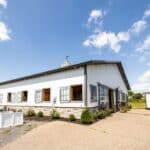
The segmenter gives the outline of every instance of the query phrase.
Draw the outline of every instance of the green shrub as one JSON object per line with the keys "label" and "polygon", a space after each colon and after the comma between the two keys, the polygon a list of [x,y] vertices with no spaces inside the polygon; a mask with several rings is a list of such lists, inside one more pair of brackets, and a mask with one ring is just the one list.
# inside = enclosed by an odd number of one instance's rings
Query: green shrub
{"label": "green shrub", "polygon": [[54,108],[50,113],[50,115],[52,119],[59,119],[60,117],[59,111],[58,113]]}
{"label": "green shrub", "polygon": [[12,108],[8,111],[11,111],[16,112],[16,109],[14,108]]}
{"label": "green shrub", "polygon": [[104,119],[106,116],[106,112],[104,110],[100,110],[98,113],[98,119]]}
{"label": "green shrub", "polygon": [[131,109],[132,109],[132,105],[130,104],[128,104],[128,108]]}
{"label": "green shrub", "polygon": [[110,116],[112,113],[112,109],[107,109],[106,112],[106,116]]}
{"label": "green shrub", "polygon": [[99,119],[98,114],[99,116],[99,111],[95,111],[94,113],[93,111],[93,119],[95,120]]}
{"label": "green shrub", "polygon": [[30,117],[35,116],[36,116],[36,114],[34,110],[32,109],[28,109],[28,110],[25,115],[26,116]]}
{"label": "green shrub", "polygon": [[88,110],[90,109],[86,109],[82,111],[81,118],[81,122],[84,124],[89,124],[93,122],[93,116],[91,112]]}
{"label": "green shrub", "polygon": [[71,121],[75,121],[76,119],[75,115],[74,114],[70,114],[69,117],[70,122]]}
{"label": "green shrub", "polygon": [[39,111],[37,114],[38,117],[43,117],[44,116],[42,111]]}
{"label": "green shrub", "polygon": [[126,113],[128,110],[129,109],[125,106],[123,107],[121,107],[120,112],[122,113]]}
{"label": "green shrub", "polygon": [[4,110],[5,109],[0,109],[0,112],[3,112]]}
{"label": "green shrub", "polygon": [[22,109],[18,109],[17,112],[22,112]]}

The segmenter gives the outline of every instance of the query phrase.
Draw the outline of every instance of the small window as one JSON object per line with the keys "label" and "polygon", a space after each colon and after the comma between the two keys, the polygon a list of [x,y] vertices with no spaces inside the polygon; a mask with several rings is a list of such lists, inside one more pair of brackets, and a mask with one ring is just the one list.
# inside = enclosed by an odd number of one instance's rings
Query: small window
{"label": "small window", "polygon": [[99,91],[100,89],[99,93],[101,95],[99,95],[101,103],[102,102],[106,101],[105,102],[108,100],[108,88],[104,87],[105,86],[100,85]]}
{"label": "small window", "polygon": [[16,95],[16,101],[14,102],[18,103],[21,103],[21,96],[22,92],[17,92]]}
{"label": "small window", "polygon": [[11,92],[11,102],[13,103],[17,103],[18,97],[17,98],[17,93],[13,92],[12,94]]}
{"label": "small window", "polygon": [[3,95],[4,94],[0,93],[0,103],[2,103],[3,99]]}
{"label": "small window", "polygon": [[8,93],[7,97],[7,101],[10,102],[12,101],[12,94],[10,93]]}
{"label": "small window", "polygon": [[90,89],[91,97],[91,102],[93,102],[97,101],[97,90],[96,86],[92,85],[90,85]]}
{"label": "small window", "polygon": [[39,90],[35,91],[35,102],[37,103],[41,102],[42,90]]}
{"label": "small window", "polygon": [[21,102],[27,102],[28,96],[28,91],[25,91],[21,92]]}
{"label": "small window", "polygon": [[126,99],[126,94],[122,92],[122,101],[125,101]]}
{"label": "small window", "polygon": [[60,101],[63,102],[68,102],[69,100],[69,87],[62,87],[60,90]]}
{"label": "small window", "polygon": [[45,101],[50,101],[50,88],[45,88],[47,89],[42,89],[42,99],[43,103]]}
{"label": "small window", "polygon": [[81,101],[82,99],[82,85],[74,85],[76,86],[71,86],[71,100],[74,101]]}
{"label": "small window", "polygon": [[118,91],[118,101],[120,101],[120,91]]}

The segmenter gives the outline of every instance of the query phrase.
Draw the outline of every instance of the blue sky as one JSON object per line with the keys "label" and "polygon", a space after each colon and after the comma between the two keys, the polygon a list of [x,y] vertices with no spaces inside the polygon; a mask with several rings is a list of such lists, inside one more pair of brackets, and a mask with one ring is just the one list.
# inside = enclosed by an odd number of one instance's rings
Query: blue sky
{"label": "blue sky", "polygon": [[118,0],[60,0],[27,0],[23,1],[17,0],[0,0],[0,53],[1,51],[0,60],[0,81],[8,80],[14,78],[59,67],[64,60],[65,56],[69,54],[71,63],[76,63],[87,60],[96,59],[121,60],[123,64],[130,83],[134,90],[145,90],[150,89],[150,12],[150,4],[148,1],[138,0],[128,0],[124,1]]}

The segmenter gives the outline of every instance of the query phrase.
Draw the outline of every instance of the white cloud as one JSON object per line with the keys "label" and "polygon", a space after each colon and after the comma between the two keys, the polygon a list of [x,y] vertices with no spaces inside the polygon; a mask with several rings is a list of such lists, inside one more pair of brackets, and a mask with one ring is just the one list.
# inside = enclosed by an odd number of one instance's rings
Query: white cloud
{"label": "white cloud", "polygon": [[128,33],[123,32],[119,32],[116,36],[116,34],[112,32],[98,32],[100,33],[94,34],[88,38],[88,39],[83,42],[83,45],[89,47],[87,46],[92,46],[97,48],[101,48],[105,46],[109,46],[115,53],[118,53],[119,52],[121,47],[120,44],[121,41],[125,41],[129,40],[129,36]]}
{"label": "white cloud", "polygon": [[0,22],[0,41],[3,41],[10,40],[9,30],[6,25],[2,22]]}
{"label": "white cloud", "polygon": [[148,36],[147,36],[145,40],[141,43],[138,43],[136,48],[135,51],[139,60],[139,62],[145,65],[150,66],[150,58],[149,60],[150,56],[150,35]]}
{"label": "white cloud", "polygon": [[148,36],[144,41],[143,43],[139,45],[136,49],[136,52],[143,53],[148,53],[146,52],[150,53],[150,36]]}
{"label": "white cloud", "polygon": [[[145,10],[145,11],[142,18],[139,20],[133,23],[133,25],[125,31],[121,31],[117,33],[116,33],[112,31],[103,30],[101,27],[102,25],[99,23],[103,23],[103,17],[106,13],[100,9],[99,9],[92,10],[89,16],[88,21],[88,25],[94,22],[95,24],[95,29],[93,32],[83,43],[84,46],[89,47],[91,46],[97,48],[101,49],[102,48],[106,46],[107,46],[113,50],[116,53],[120,52],[121,48],[121,46],[122,42],[126,42],[129,41],[134,34],[138,34],[142,32],[148,25],[146,18],[150,16],[150,9]],[[140,49],[143,49],[142,45]]]}
{"label": "white cloud", "polygon": [[147,22],[144,20],[140,20],[136,22],[132,25],[131,29],[129,29],[130,32],[135,33],[139,33],[146,28]]}
{"label": "white cloud", "polygon": [[7,6],[7,0],[0,0],[0,5],[4,7],[5,9]]}
{"label": "white cloud", "polygon": [[146,11],[145,9],[144,15],[144,19],[145,18],[150,16],[150,5],[149,7]]}
{"label": "white cloud", "polygon": [[130,39],[130,35],[129,32],[119,32],[118,35],[118,39],[119,37],[120,41],[128,41]]}
{"label": "white cloud", "polygon": [[133,91],[140,92],[145,92],[150,91],[150,70],[147,70],[144,74],[139,77],[137,83],[133,84],[132,89]]}
{"label": "white cloud", "polygon": [[150,70],[146,71],[144,74],[137,79],[141,82],[150,82]]}
{"label": "white cloud", "polygon": [[96,10],[92,10],[89,15],[88,21],[89,25],[91,22],[98,23],[98,20],[102,18],[105,14],[105,12],[100,9],[94,9]]}

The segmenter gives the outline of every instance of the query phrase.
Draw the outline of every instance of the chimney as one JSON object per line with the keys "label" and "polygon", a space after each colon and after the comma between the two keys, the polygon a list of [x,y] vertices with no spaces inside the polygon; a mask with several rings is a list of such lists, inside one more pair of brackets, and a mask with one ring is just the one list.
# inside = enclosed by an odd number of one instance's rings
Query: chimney
{"label": "chimney", "polygon": [[67,67],[67,66],[71,65],[71,64],[68,59],[69,57],[70,56],[66,56],[66,59],[65,59],[63,64],[61,64],[61,67]]}

